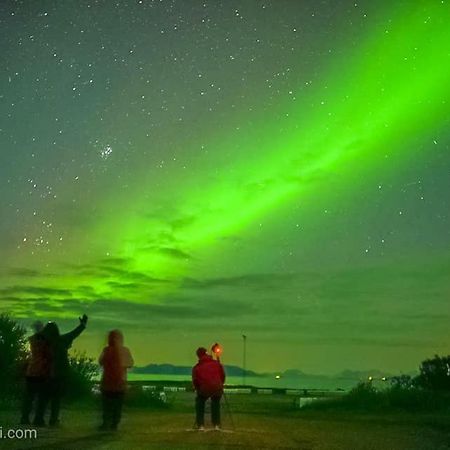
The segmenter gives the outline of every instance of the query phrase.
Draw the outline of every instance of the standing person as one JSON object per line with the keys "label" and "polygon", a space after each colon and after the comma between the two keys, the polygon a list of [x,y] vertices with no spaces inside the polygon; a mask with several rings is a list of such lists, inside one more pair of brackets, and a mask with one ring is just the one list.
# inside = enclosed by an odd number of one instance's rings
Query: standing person
{"label": "standing person", "polygon": [[220,429],[221,422],[220,417],[220,402],[223,392],[223,387],[225,380],[225,373],[222,364],[218,361],[214,360],[211,356],[207,354],[207,350],[203,347],[199,347],[196,352],[198,359],[198,363],[193,367],[192,374],[193,384],[197,394],[195,403],[196,409],[196,422],[198,430],[204,430],[204,424],[205,402],[211,397],[211,418],[212,424],[216,430]]}
{"label": "standing person", "polygon": [[[30,355],[27,362],[25,377],[25,390],[22,408],[20,423],[24,425],[30,424],[30,416],[34,400],[38,404],[44,402],[45,390],[46,384],[50,373],[51,357],[49,344],[45,339],[42,331],[44,327],[42,321],[36,321],[32,326],[34,334],[29,337]],[[37,404],[35,419],[33,423],[38,426],[43,425],[37,416]]]}
{"label": "standing person", "polygon": [[65,334],[60,334],[58,326],[55,322],[48,322],[42,331],[43,336],[49,343],[51,355],[51,361],[49,378],[47,383],[45,400],[39,402],[36,415],[36,419],[42,426],[44,423],[44,416],[47,404],[50,402],[50,413],[49,426],[59,426],[59,418],[61,398],[64,393],[64,389],[67,382],[68,374],[70,369],[68,357],[68,351],[74,340],[83,332],[87,324],[88,318],[85,314],[79,318],[80,324],[73,330]]}
{"label": "standing person", "polygon": [[132,367],[134,362],[129,349],[123,345],[123,334],[118,330],[111,330],[108,335],[108,344],[103,350],[99,358],[99,363],[103,368],[103,372],[101,382],[102,404],[103,412],[103,421],[100,430],[116,430],[120,421],[121,417],[127,378],[127,369]]}

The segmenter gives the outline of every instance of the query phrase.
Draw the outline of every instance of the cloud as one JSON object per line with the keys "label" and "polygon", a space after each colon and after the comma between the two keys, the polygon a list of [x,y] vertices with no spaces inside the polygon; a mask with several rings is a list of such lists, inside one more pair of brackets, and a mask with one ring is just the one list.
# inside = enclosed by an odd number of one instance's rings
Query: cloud
{"label": "cloud", "polygon": [[174,259],[181,260],[189,260],[193,258],[191,254],[178,248],[165,246],[158,246],[149,246],[141,249],[142,252],[149,253],[157,253]]}
{"label": "cloud", "polygon": [[49,297],[58,296],[64,296],[62,297],[72,296],[72,291],[69,289],[54,288],[48,287],[28,286],[24,286],[16,285],[11,287],[0,288],[0,295],[2,295],[27,294],[37,295],[38,296],[45,295]]}
{"label": "cloud", "polygon": [[154,228],[158,229],[158,234],[164,234],[167,239],[168,240],[173,242],[177,240],[175,234],[183,230],[188,227],[190,227],[197,221],[199,216],[198,214],[186,213],[182,211],[173,205],[173,202],[165,202],[160,200],[157,206],[153,207],[152,211],[146,211],[141,213],[141,216],[146,220],[152,223]]}
{"label": "cloud", "polygon": [[31,269],[23,268],[12,268],[7,271],[7,274],[13,277],[24,278],[33,278],[41,276],[43,273],[39,271]]}
{"label": "cloud", "polygon": [[106,258],[103,258],[99,260],[98,259],[98,264],[101,265],[108,267],[123,267],[130,263],[132,261],[131,258],[115,257],[110,257]]}
{"label": "cloud", "polygon": [[182,287],[193,289],[210,289],[222,287],[226,287],[239,289],[244,288],[258,289],[277,286],[279,287],[296,280],[296,275],[291,274],[265,273],[263,274],[245,274],[237,276],[200,279],[186,278],[183,280]]}
{"label": "cloud", "polygon": [[106,259],[99,260],[97,263],[92,263],[80,265],[70,265],[71,271],[80,276],[90,276],[96,278],[106,279],[111,278],[122,280],[127,280],[133,282],[139,282],[146,285],[155,284],[161,284],[168,283],[169,280],[158,278],[136,270],[129,270],[127,267],[131,260],[123,258],[113,258],[112,260]]}
{"label": "cloud", "polygon": [[127,290],[125,291],[132,290],[136,290],[142,287],[142,284],[138,283],[126,283],[115,281],[107,281],[106,284],[115,290]]}
{"label": "cloud", "polygon": [[199,218],[195,215],[191,214],[192,215],[181,215],[177,218],[168,222],[173,232],[177,232],[193,225],[198,219]]}
{"label": "cloud", "polygon": [[[56,299],[46,296],[37,297],[15,296],[8,297],[9,301],[8,307],[12,313],[22,318],[33,318],[37,315],[55,319],[77,316],[85,311],[90,317],[92,327],[105,326],[114,327],[127,326],[136,329],[149,328],[163,331],[169,328],[182,329],[196,327],[201,327],[206,323],[217,324],[235,324],[236,310],[242,318],[253,316],[257,313],[257,308],[254,304],[232,299],[180,295],[175,296],[163,303],[136,303],[120,297],[90,299],[69,297]],[[121,286],[114,286],[119,292]],[[130,289],[128,285],[123,289]]]}
{"label": "cloud", "polygon": [[[85,282],[71,289],[44,288],[17,284],[1,289],[2,306],[22,318],[47,316],[60,320],[86,312],[92,317],[91,326],[95,328],[120,327],[130,331],[140,330],[144,333],[150,329],[155,332],[199,330],[238,332],[243,329],[255,333],[269,333],[276,340],[288,335],[292,341],[327,343],[331,345],[352,344],[353,340],[365,342],[369,345],[388,345],[390,341],[400,343],[414,340],[418,333],[424,336],[424,343],[434,328],[434,335],[443,333],[450,316],[442,311],[443,300],[450,292],[445,261],[424,267],[402,266],[381,265],[364,268],[360,267],[331,271],[290,273],[245,273],[233,276],[182,279],[179,289],[166,293],[164,297],[145,295],[154,286],[170,284],[171,280],[159,280],[140,272],[128,271],[119,267],[122,261],[117,261],[114,266],[100,268],[105,277],[102,284],[106,288],[99,291]],[[128,297],[136,292],[143,293],[149,302],[136,302]],[[111,277],[106,278],[107,269],[112,269]]]}

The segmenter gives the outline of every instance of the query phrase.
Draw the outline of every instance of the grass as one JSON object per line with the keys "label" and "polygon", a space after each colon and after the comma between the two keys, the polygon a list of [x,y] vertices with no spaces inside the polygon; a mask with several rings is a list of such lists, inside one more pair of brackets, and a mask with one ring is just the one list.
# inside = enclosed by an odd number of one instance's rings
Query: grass
{"label": "grass", "polygon": [[[222,403],[223,432],[210,431],[204,432],[192,431],[194,393],[175,393],[169,396],[169,407],[164,409],[142,406],[126,407],[119,432],[113,433],[101,433],[96,429],[100,419],[100,412],[97,402],[87,402],[70,405],[62,411],[62,427],[58,429],[40,429],[37,440],[3,440],[0,447],[11,449],[91,449],[168,449],[172,450],[181,449],[261,449],[356,450],[360,449],[383,450],[448,449],[450,440],[450,415],[446,413],[396,413],[314,410],[294,410],[292,397],[281,395],[228,395],[228,405],[233,418],[234,428],[226,404]],[[18,411],[4,410],[0,412],[0,425],[4,429],[17,428]]]}

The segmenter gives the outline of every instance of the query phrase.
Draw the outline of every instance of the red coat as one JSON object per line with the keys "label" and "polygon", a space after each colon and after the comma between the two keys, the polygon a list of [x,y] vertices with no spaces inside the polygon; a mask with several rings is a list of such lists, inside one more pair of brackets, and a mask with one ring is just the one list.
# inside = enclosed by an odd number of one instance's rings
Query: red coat
{"label": "red coat", "polygon": [[52,356],[50,346],[44,338],[41,333],[36,333],[29,338],[30,348],[31,352],[28,361],[26,376],[31,377],[47,378],[50,376],[51,362]]}
{"label": "red coat", "polygon": [[101,382],[101,387],[102,391],[111,392],[123,392],[126,390],[127,378],[127,369],[133,366],[133,360],[131,354],[128,348],[123,345],[123,338],[121,334],[118,330],[113,330],[109,335],[109,345],[105,347],[99,359],[99,363],[103,368],[103,372]]}
{"label": "red coat", "polygon": [[201,356],[198,363],[193,367],[192,374],[192,378],[194,386],[198,394],[207,397],[214,396],[221,396],[223,392],[223,387],[225,380],[225,374],[224,369],[220,362],[212,359],[209,355],[206,354]]}

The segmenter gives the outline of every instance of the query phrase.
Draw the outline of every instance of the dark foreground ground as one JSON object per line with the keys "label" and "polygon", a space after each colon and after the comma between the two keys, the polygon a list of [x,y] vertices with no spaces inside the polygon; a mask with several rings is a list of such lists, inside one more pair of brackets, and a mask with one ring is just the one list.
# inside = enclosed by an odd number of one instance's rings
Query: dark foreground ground
{"label": "dark foreground ground", "polygon": [[[112,433],[98,432],[99,411],[94,403],[73,405],[62,412],[62,426],[58,429],[39,429],[37,439],[0,439],[0,447],[11,449],[99,449],[218,449],[268,449],[355,450],[362,449],[385,450],[409,450],[422,449],[433,450],[450,449],[450,414],[409,414],[393,412],[387,414],[341,411],[298,411],[293,408],[292,399],[285,396],[230,395],[228,399],[232,417],[223,403],[223,431],[214,431],[209,428],[206,432],[192,431],[193,415],[190,407],[194,394],[175,394],[171,399],[172,405],[171,409],[159,410],[142,407],[127,408],[119,431]],[[17,428],[17,412],[2,410],[0,414],[0,426],[4,434],[10,428]]]}

